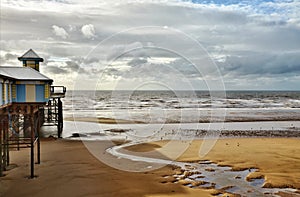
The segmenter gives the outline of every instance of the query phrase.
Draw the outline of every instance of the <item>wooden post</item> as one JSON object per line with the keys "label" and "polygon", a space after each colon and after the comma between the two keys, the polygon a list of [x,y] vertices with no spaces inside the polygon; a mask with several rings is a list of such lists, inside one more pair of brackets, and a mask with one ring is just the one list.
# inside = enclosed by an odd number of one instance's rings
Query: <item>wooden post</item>
{"label": "wooden post", "polygon": [[29,135],[27,128],[28,129],[30,125],[30,115],[26,114],[24,114],[23,129],[24,137],[30,137],[30,133]]}
{"label": "wooden post", "polygon": [[16,132],[17,136],[17,149],[19,152],[20,148],[20,118],[19,114],[15,116],[15,120],[14,121],[15,123],[14,128]]}
{"label": "wooden post", "polygon": [[31,150],[31,158],[30,167],[31,165],[30,172],[30,178],[34,178],[34,134],[35,136],[34,131],[34,126],[35,128],[34,120],[33,111],[33,107],[31,107],[30,123],[31,127],[31,148],[30,146]]}
{"label": "wooden post", "polygon": [[49,100],[48,103],[47,116],[47,122],[50,122],[52,118],[51,119],[52,114],[51,109],[51,100]]}
{"label": "wooden post", "polygon": [[40,115],[38,111],[37,116],[37,129],[36,127],[37,131],[37,164],[40,164],[40,126],[41,128],[40,121]]}
{"label": "wooden post", "polygon": [[9,166],[10,161],[9,146],[9,121],[11,120],[7,120],[6,127],[6,133],[7,131],[6,136],[6,158],[7,156],[6,161],[6,166]]}
{"label": "wooden post", "polygon": [[63,115],[62,104],[62,100],[61,102],[60,98],[58,98],[58,104],[57,102],[58,106],[58,138],[61,138],[61,135],[63,127]]}
{"label": "wooden post", "polygon": [[43,107],[39,110],[40,116],[40,123],[39,127],[40,127],[44,124],[45,120],[45,110],[44,112],[45,108]]}
{"label": "wooden post", "polygon": [[4,122],[3,127],[3,170],[6,170],[7,158],[7,150],[6,152],[7,144],[6,146],[7,142],[6,138],[7,132],[7,122],[6,117],[3,122]]}
{"label": "wooden post", "polygon": [[2,149],[3,139],[2,141],[3,134],[2,136],[3,132],[3,117],[1,117],[0,126],[0,177],[3,176],[3,166],[4,168],[3,163],[3,155]]}

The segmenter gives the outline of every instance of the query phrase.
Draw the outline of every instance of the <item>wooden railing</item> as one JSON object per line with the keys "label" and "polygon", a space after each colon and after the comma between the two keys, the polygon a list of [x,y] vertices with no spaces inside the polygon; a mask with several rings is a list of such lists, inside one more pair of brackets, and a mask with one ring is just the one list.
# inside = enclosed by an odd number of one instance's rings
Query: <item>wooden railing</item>
{"label": "wooden railing", "polygon": [[65,97],[66,89],[66,87],[62,86],[51,86],[50,89],[50,96],[53,97],[58,97],[62,98]]}

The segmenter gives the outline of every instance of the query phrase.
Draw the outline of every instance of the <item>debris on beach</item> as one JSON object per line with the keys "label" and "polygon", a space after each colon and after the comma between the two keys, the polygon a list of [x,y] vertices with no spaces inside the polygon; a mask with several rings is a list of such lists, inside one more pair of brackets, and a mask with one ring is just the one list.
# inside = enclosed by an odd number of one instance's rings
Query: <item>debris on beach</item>
{"label": "debris on beach", "polygon": [[103,131],[106,131],[114,133],[121,133],[128,132],[131,130],[129,129],[108,129]]}

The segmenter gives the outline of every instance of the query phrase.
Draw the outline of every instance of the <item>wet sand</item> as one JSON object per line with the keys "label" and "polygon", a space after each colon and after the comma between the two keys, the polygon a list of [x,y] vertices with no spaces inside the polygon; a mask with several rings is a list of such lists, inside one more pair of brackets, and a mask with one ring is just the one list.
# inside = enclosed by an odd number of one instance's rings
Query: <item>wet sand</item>
{"label": "wet sand", "polygon": [[[35,165],[35,173],[38,177],[34,179],[25,178],[29,175],[29,149],[23,149],[20,151],[11,151],[11,163],[14,168],[5,172],[5,176],[0,178],[0,196],[10,196],[8,197],[20,196],[105,196],[109,197],[114,196],[174,196],[178,197],[189,196],[210,196],[210,190],[191,189],[178,184],[170,183],[166,183],[163,176],[174,173],[175,169],[171,166],[167,166],[161,169],[148,172],[144,172],[138,173],[121,171],[110,167],[104,164],[91,155],[85,147],[80,141],[57,140],[42,140],[41,148],[41,165]],[[108,148],[109,143],[103,141],[100,148],[98,142],[96,147],[102,154],[100,155],[115,162],[124,162],[106,153],[104,149]],[[124,161],[125,165],[139,165],[138,162]]]}
{"label": "wet sand", "polygon": [[145,124],[145,122],[140,121],[136,121],[121,119],[106,118],[102,117],[103,118],[89,117],[75,117],[77,118],[71,117],[67,117],[63,119],[66,121],[75,121],[87,122],[91,122],[103,124]]}
{"label": "wet sand", "polygon": [[[193,141],[186,151],[176,161],[195,162],[201,160],[209,160],[216,163],[221,166],[229,166],[236,170],[242,170],[251,168],[255,168],[259,169],[259,172],[253,172],[246,179],[252,179],[262,177],[266,178],[263,187],[294,188],[300,189],[300,140],[299,138],[235,138],[231,139],[219,139],[211,151],[205,157],[200,157],[198,153],[202,143],[202,140],[197,140]],[[128,148],[130,151],[137,152],[143,151],[148,152],[152,150],[156,150],[165,156],[172,155],[172,150],[176,150],[184,141],[172,141],[171,145],[173,148],[169,146],[167,151],[164,147],[169,141],[159,141],[161,142],[156,142],[134,146]]]}
{"label": "wet sand", "polygon": [[[300,116],[292,114],[287,115],[278,117],[274,115],[278,114],[274,113],[276,114],[273,114],[269,117],[264,115],[255,117],[248,116],[244,117],[238,116],[227,116],[224,120],[223,117],[213,117],[215,118],[215,122],[256,122],[261,121],[259,122],[280,121],[300,121]],[[118,119],[114,118],[98,117],[65,117],[64,120],[69,121],[74,121],[91,122],[103,124],[146,124],[150,123],[149,120],[140,120]],[[212,122],[211,120],[212,116],[207,116],[207,117],[197,120],[196,122],[201,123],[208,123]],[[181,119],[177,120],[169,120],[164,122],[165,124],[184,123]],[[195,121],[196,120],[186,120],[185,123],[195,123]],[[154,122],[156,121],[151,120],[151,124],[156,123],[162,123],[159,121]]]}

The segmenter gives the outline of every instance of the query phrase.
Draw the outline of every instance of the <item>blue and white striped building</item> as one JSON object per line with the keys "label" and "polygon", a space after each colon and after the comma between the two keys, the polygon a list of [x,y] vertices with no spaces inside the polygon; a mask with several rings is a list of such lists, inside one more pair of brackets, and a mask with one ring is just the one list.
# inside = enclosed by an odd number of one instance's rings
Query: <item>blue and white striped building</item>
{"label": "blue and white striped building", "polygon": [[[43,59],[37,56],[35,52],[31,49],[18,59],[23,62],[23,67],[0,66],[0,94],[1,92],[0,101],[0,108],[4,107],[13,103],[45,103],[49,101],[50,97],[50,87],[53,82],[53,80],[44,75],[39,72],[39,64]],[[28,61],[36,63],[31,67]]]}
{"label": "blue and white striped building", "polygon": [[27,67],[0,67],[0,90],[1,94],[0,103],[1,106],[6,105],[12,103],[33,103],[40,102],[45,103],[49,101],[50,95],[50,85],[52,84],[53,80],[43,75],[37,71],[31,68]]}

